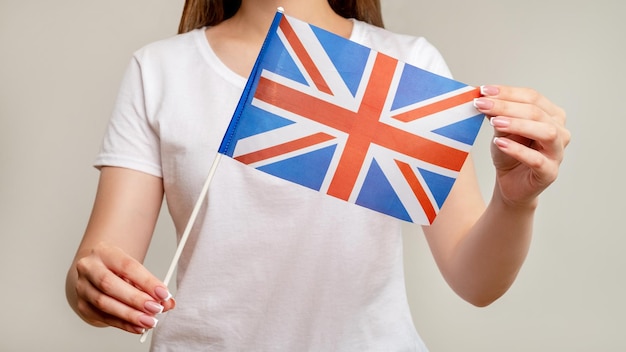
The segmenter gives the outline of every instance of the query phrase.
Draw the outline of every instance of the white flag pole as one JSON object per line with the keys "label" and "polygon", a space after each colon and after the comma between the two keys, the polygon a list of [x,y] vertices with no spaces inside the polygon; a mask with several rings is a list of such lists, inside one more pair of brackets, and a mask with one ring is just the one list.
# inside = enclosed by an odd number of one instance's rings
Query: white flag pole
{"label": "white flag pole", "polygon": [[[212,164],[202,189],[198,198],[179,242],[175,253],[163,282],[167,286],[168,286],[184,248],[197,217],[203,202],[208,192],[209,187],[221,158],[222,154],[218,152]],[[145,330],[141,335],[140,342],[143,343],[146,341],[149,330]]]}

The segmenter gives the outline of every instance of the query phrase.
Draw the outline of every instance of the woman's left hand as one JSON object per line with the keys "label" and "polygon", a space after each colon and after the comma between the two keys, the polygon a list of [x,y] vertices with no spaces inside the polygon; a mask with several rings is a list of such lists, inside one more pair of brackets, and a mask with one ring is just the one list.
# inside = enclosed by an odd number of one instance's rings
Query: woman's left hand
{"label": "woman's left hand", "polygon": [[571,135],[565,126],[566,115],[563,109],[532,89],[490,85],[481,87],[482,97],[475,100],[475,106],[481,112],[487,115],[494,130],[494,139],[491,149],[492,157],[496,170],[496,183],[504,201],[513,206],[535,205],[539,194],[549,186],[557,177],[560,165],[563,159],[565,147],[569,144]]}

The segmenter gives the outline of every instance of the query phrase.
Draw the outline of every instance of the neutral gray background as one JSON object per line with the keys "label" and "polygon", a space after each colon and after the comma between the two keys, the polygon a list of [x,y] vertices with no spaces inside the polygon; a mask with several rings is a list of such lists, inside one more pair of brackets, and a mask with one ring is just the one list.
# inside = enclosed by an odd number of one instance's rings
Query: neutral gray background
{"label": "neutral gray background", "polygon": [[[487,308],[475,308],[457,298],[441,279],[420,233],[407,235],[407,282],[416,325],[432,351],[626,351],[626,303],[624,207],[623,165],[626,94],[622,84],[626,81],[625,1],[617,0],[578,1],[568,0],[455,0],[447,1],[383,0],[387,27],[396,31],[425,36],[442,51],[457,79],[473,85],[497,83],[534,87],[568,110],[568,125],[574,135],[559,180],[543,196],[536,223],[536,233],[529,257],[512,289],[501,299]],[[99,173],[90,166],[108,119],[121,77],[133,51],[146,43],[175,34],[183,0],[88,1],[68,0],[0,0],[0,351],[146,351],[148,346],[139,344],[137,337],[112,329],[97,329],[84,324],[69,310],[64,297],[64,276],[87,221]],[[164,213],[146,264],[162,278],[175,246],[171,224]],[[474,151],[484,195],[490,194],[493,175],[488,152],[490,130],[485,124]]]}

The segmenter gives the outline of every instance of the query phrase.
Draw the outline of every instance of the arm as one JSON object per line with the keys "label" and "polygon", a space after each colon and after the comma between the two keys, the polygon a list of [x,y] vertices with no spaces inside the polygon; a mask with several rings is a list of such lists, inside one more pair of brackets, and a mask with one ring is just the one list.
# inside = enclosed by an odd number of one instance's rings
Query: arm
{"label": "arm", "polygon": [[173,300],[165,301],[169,294],[165,286],[141,265],[147,251],[161,206],[163,197],[163,187],[161,178],[128,169],[112,167],[102,168],[94,206],[84,235],[67,275],[66,286],[66,295],[70,305],[82,319],[94,326],[114,326],[135,333],[141,333],[144,328],[152,328],[156,323],[154,316],[162,309],[167,310],[173,307]]}
{"label": "arm", "polygon": [[512,284],[527,254],[532,235],[533,220],[539,194],[556,179],[564,150],[570,139],[570,133],[564,128],[565,116],[563,110],[532,90],[499,86],[490,86],[483,89],[484,98],[480,98],[476,104],[480,111],[490,116],[496,137],[492,146],[492,156],[496,171],[496,180],[493,194],[489,203],[485,208],[479,193],[472,161],[468,159],[449,197],[433,225],[424,229],[431,251],[444,277],[454,291],[467,301],[478,306],[488,305],[501,296]]}

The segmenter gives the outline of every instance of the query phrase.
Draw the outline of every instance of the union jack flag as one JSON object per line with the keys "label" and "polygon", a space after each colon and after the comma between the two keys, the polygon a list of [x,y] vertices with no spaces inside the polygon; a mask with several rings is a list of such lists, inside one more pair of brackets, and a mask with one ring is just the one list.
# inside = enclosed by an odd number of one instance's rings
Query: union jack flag
{"label": "union jack flag", "polygon": [[221,146],[219,152],[257,169],[309,188],[406,221],[430,225],[444,203],[478,133],[484,118],[472,105],[472,100],[480,95],[479,89],[433,74],[311,25],[278,12],[275,18]]}

